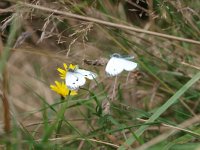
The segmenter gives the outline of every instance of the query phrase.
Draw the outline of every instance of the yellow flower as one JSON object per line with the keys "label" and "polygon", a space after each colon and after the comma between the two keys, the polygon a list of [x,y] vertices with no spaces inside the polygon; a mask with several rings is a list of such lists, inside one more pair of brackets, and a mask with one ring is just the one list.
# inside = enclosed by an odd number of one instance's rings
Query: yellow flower
{"label": "yellow flower", "polygon": [[58,75],[62,78],[60,79],[65,79],[67,71],[67,65],[64,63],[63,62],[64,69],[60,68],[57,68],[57,70],[60,74]]}
{"label": "yellow flower", "polygon": [[76,65],[70,64],[69,67],[69,69],[74,70],[78,68],[78,66]]}
{"label": "yellow flower", "polygon": [[59,75],[61,79],[65,79],[67,73],[69,69],[72,70],[74,70],[78,68],[78,65],[76,65],[70,64],[68,69],[67,65],[64,63],[63,62],[64,69],[61,68],[57,68],[57,70],[60,74]]}
{"label": "yellow flower", "polygon": [[77,95],[77,91],[73,90],[69,90],[65,84],[66,83],[62,82],[55,81],[55,85],[50,85],[51,90],[55,91],[57,93],[63,97],[65,97],[70,94],[70,95],[74,96],[72,95]]}

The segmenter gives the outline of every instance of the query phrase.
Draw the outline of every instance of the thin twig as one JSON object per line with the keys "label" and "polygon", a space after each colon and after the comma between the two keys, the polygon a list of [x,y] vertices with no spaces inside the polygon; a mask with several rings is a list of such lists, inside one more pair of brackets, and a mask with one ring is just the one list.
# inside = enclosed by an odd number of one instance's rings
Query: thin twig
{"label": "thin twig", "polygon": [[149,103],[149,108],[152,109],[153,107],[153,102],[155,98],[157,90],[158,90],[159,84],[158,82],[155,82],[153,86],[153,88],[151,92],[152,93]]}
{"label": "thin twig", "polygon": [[[116,148],[120,148],[119,147],[118,145],[103,141],[101,141],[96,139],[88,138],[90,139],[78,138],[76,139],[79,140],[85,141],[86,140],[94,142],[103,144],[111,146]],[[58,142],[59,141],[69,141],[70,139],[70,137],[66,136],[64,137],[56,138],[52,138],[48,140],[53,142],[54,141]],[[42,139],[37,139],[39,140],[35,140],[38,142],[42,141]]]}
{"label": "thin twig", "polygon": [[181,62],[181,64],[194,68],[198,70],[200,70],[200,67],[189,64],[185,62]]}
{"label": "thin twig", "polygon": [[[196,133],[190,130],[186,129],[183,129],[187,127],[188,126],[182,126],[189,122],[192,122],[193,125],[193,122],[197,122],[198,118],[200,121],[200,115],[197,115],[195,116],[191,119],[189,119],[184,122],[178,126],[168,125],[170,124],[161,123],[162,126],[167,127],[169,128],[167,129],[174,129],[182,131],[193,134],[193,135],[200,136],[200,134],[198,133]],[[139,118],[136,119],[143,122],[146,122],[147,120]]]}
{"label": "thin twig", "polygon": [[131,73],[132,72],[130,72],[129,71],[127,76],[125,85],[129,84],[128,83],[129,77]]}
{"label": "thin twig", "polygon": [[195,112],[193,110],[195,109],[192,109],[185,103],[183,99],[180,98],[180,101],[183,106],[194,116],[196,116]]}
{"label": "thin twig", "polygon": [[111,101],[114,101],[114,99],[116,95],[115,91],[116,89],[117,81],[117,77],[116,75],[114,82],[113,88]]}

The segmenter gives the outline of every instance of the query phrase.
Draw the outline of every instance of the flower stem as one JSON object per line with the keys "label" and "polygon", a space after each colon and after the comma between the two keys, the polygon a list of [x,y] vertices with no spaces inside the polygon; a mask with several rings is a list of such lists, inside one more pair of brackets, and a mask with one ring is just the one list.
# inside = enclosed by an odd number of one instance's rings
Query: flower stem
{"label": "flower stem", "polygon": [[[61,108],[61,117],[59,121],[58,120],[58,124],[56,130],[56,138],[57,138],[60,132],[60,131],[62,124],[62,123],[64,119],[64,115],[68,105],[68,101],[70,96],[71,91],[69,91],[68,98],[67,96],[66,102],[62,103],[60,110]],[[64,101],[65,100],[64,97],[61,96],[61,101]]]}

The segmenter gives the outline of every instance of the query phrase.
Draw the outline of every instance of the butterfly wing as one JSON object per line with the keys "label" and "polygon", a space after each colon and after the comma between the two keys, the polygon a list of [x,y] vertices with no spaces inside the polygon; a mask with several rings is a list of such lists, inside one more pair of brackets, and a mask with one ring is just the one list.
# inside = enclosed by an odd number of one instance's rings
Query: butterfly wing
{"label": "butterfly wing", "polygon": [[127,71],[132,71],[137,67],[137,63],[131,61],[121,58],[120,61],[121,64],[123,64],[123,69]]}
{"label": "butterfly wing", "polygon": [[82,75],[86,78],[92,80],[97,77],[97,74],[93,73],[93,72],[81,69],[77,69],[76,72]]}
{"label": "butterfly wing", "polygon": [[67,72],[65,80],[67,87],[71,90],[75,90],[79,88],[79,87],[84,85],[86,81],[85,77],[82,75],[78,73],[74,72]]}
{"label": "butterfly wing", "polygon": [[120,58],[112,57],[111,58],[108,63],[107,62],[106,69],[105,70],[108,75],[111,76],[115,76],[119,74],[123,71],[123,65],[120,60],[122,60]]}

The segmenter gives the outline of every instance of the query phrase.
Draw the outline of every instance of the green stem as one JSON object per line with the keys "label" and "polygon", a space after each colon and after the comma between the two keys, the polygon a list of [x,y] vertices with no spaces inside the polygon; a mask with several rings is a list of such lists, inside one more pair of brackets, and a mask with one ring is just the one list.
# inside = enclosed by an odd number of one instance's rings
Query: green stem
{"label": "green stem", "polygon": [[[61,126],[62,126],[62,122],[64,119],[65,112],[67,108],[68,104],[69,103],[67,103],[70,97],[70,95],[71,91],[70,91],[65,103],[62,103],[61,108],[58,112],[57,110],[57,119],[47,130],[42,139],[42,142],[40,143],[44,144],[46,141],[47,143],[47,141],[55,129],[56,127],[56,135],[59,134]],[[62,97],[61,98],[64,102],[64,98]]]}
{"label": "green stem", "polygon": [[[60,131],[62,124],[62,123],[64,119],[64,115],[68,105],[68,101],[70,96],[71,91],[69,91],[68,98],[67,96],[66,102],[61,104],[61,117],[59,121],[58,122],[57,128],[56,131],[56,138],[57,138],[60,132]],[[64,97],[61,96],[61,101],[64,101]]]}
{"label": "green stem", "polygon": [[68,103],[69,102],[64,102],[61,107],[62,114],[57,126],[56,133],[56,138],[57,138],[60,132],[60,131],[62,124],[62,123],[64,119],[65,110],[67,109]]}

